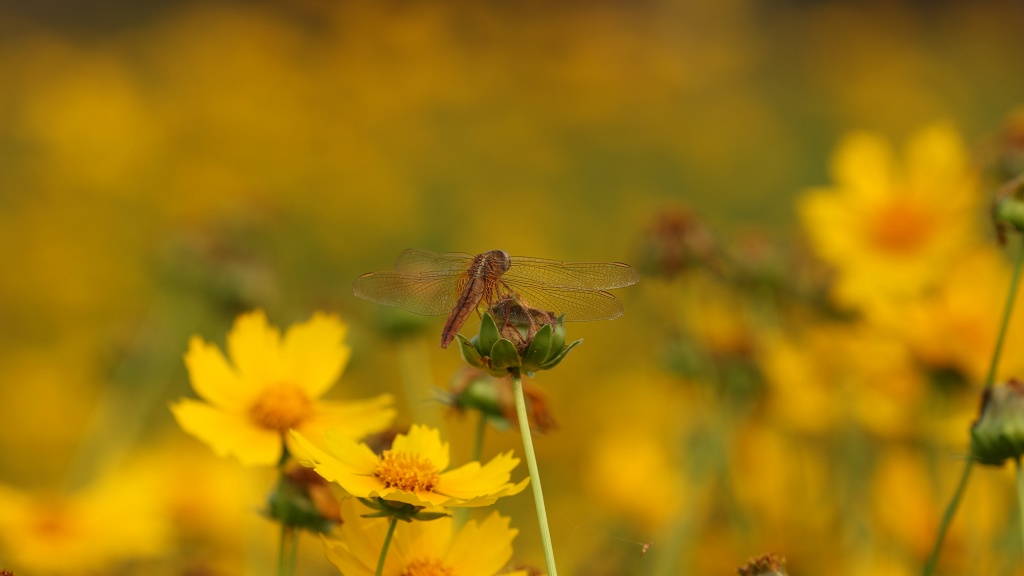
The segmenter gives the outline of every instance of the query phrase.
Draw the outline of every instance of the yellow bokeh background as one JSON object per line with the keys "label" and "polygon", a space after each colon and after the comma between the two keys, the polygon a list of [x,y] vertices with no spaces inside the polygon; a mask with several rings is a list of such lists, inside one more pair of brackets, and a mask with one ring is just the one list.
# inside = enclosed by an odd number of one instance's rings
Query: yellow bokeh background
{"label": "yellow bokeh background", "polygon": [[[143,495],[159,521],[131,551],[95,549],[77,565],[39,565],[56,573],[150,573],[273,574],[277,529],[258,514],[273,483],[272,471],[247,471],[214,457],[176,427],[166,403],[192,393],[182,359],[191,335],[221,344],[238,312],[261,308],[281,327],[323,310],[349,323],[353,358],[334,392],[340,399],[396,393],[402,427],[419,420],[440,425],[457,458],[468,458],[475,424],[407,391],[446,386],[462,363],[456,350],[435,347],[442,320],[430,319],[416,338],[394,341],[381,328],[389,313],[351,295],[351,282],[363,272],[387,269],[405,247],[476,253],[491,249],[560,260],[641,262],[652,223],[684,206],[726,246],[752,245],[776,259],[800,261],[812,284],[833,279],[818,259],[796,206],[807,190],[837,187],[830,165],[845,134],[864,129],[900,145],[923,127],[941,122],[962,139],[975,178],[971,253],[942,265],[934,291],[877,314],[848,309],[826,319],[806,305],[765,312],[762,301],[703,268],[670,280],[647,274],[637,286],[616,292],[627,312],[616,321],[570,325],[569,337],[586,339],[558,368],[531,380],[546,391],[560,427],[537,438],[558,564],[566,574],[723,574],[765,551],[786,556],[791,574],[919,574],[962,466],[1009,273],[984,220],[992,189],[992,144],[1024,96],[1024,7],[1008,1],[951,2],[753,1],[348,3],[313,0],[242,2],[53,2],[0,6],[0,484],[17,494],[96,507],[116,506],[109,482],[122,487],[125,507]],[[1022,574],[1011,471],[978,469],[941,558],[949,573]],[[497,504],[519,530],[514,563],[544,566],[529,494]],[[0,567],[34,574],[31,546],[0,533]],[[301,542],[300,574],[336,574],[312,536]],[[491,431],[485,451],[521,450],[515,433]],[[118,513],[92,537],[130,543]],[[1000,378],[1016,375],[1024,359],[1011,345]],[[938,367],[958,372],[959,383],[938,385]],[[187,477],[205,490],[182,494]],[[804,281],[788,267],[783,284]]]}

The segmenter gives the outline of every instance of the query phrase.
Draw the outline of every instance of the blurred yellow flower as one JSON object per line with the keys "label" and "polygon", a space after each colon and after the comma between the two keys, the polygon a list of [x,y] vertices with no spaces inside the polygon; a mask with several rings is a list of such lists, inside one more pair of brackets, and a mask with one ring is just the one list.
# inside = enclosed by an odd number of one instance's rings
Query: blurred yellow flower
{"label": "blurred yellow flower", "polygon": [[976,214],[975,179],[967,165],[965,152],[959,136],[951,127],[937,123],[915,134],[908,143],[902,167],[897,166],[888,142],[876,135],[860,132],[848,135],[840,145],[833,160],[832,171],[836,184],[832,188],[811,190],[798,203],[799,214],[816,253],[838,272],[833,295],[838,303],[872,313],[888,313],[892,304],[918,295],[935,284],[955,255],[972,244]]}
{"label": "blurred yellow flower", "polygon": [[218,455],[234,454],[244,465],[273,465],[280,459],[287,430],[296,429],[313,438],[323,438],[324,430],[330,426],[336,435],[356,438],[384,429],[394,418],[391,396],[385,394],[369,400],[354,402],[332,402],[319,399],[341,375],[350,354],[350,348],[341,343],[348,328],[336,318],[317,313],[309,321],[291,326],[282,339],[278,329],[268,325],[264,312],[259,311],[239,316],[228,338],[227,347],[234,365],[230,366],[218,348],[193,336],[185,359],[193,387],[209,404],[184,398],[170,408],[184,430],[208,444]]}
{"label": "blurred yellow flower", "polygon": [[[995,347],[1010,277],[1009,267],[995,248],[990,247],[977,250],[946,267],[946,276],[936,290],[908,307],[895,327],[904,335],[917,357],[934,368],[951,368],[960,371],[976,385],[980,386],[988,370]],[[1011,323],[1008,328],[1007,340],[1003,350],[996,379],[1000,380],[1024,373],[1024,349],[1021,344],[1024,334],[1021,324]]]}
{"label": "blurred yellow flower", "polygon": [[510,451],[499,455],[483,466],[477,461],[449,471],[449,444],[441,441],[439,430],[413,424],[408,434],[398,434],[390,448],[378,456],[367,446],[329,431],[327,435],[328,453],[319,449],[297,432],[292,432],[300,449],[297,454],[303,464],[312,467],[327,480],[338,484],[350,495],[363,498],[380,498],[428,508],[441,507],[474,507],[490,505],[501,497],[517,494],[526,487],[528,478],[517,484],[509,483],[510,472],[519,462]]}
{"label": "blurred yellow flower", "polygon": [[121,474],[112,474],[71,495],[49,495],[25,492],[0,484],[0,542],[2,567],[34,573],[77,574],[112,571],[113,567],[121,562],[159,557],[169,549],[171,537],[170,527],[162,512],[159,500],[151,496],[149,484]]}
{"label": "blurred yellow flower", "polygon": [[768,388],[768,410],[777,421],[794,430],[813,433],[827,433],[850,421],[856,422],[867,430],[883,437],[903,437],[916,431],[925,398],[924,383],[903,343],[866,324],[826,324],[808,327],[798,334],[779,334],[765,338],[760,354]]}
{"label": "blurred yellow flower", "polygon": [[939,520],[940,508],[935,503],[940,501],[930,480],[926,460],[918,453],[908,448],[892,447],[881,454],[872,482],[872,509],[876,519],[875,528],[882,534],[885,541],[893,543],[897,542],[910,549],[916,557],[924,557],[934,544],[934,537]]}
{"label": "blurred yellow flower", "polygon": [[[454,535],[452,517],[444,517],[437,520],[401,523],[395,531],[383,571],[385,576],[432,576],[455,575],[490,576],[497,574],[506,566],[513,554],[512,541],[519,531],[509,527],[509,519],[492,512],[481,524],[471,520]],[[364,518],[360,515],[367,512],[353,497],[341,502],[343,524],[336,532],[340,539],[323,538],[327,557],[345,576],[370,576],[374,574],[389,522],[387,518]],[[527,571],[503,572],[503,574],[526,576]]]}
{"label": "blurred yellow flower", "polygon": [[609,431],[595,442],[586,473],[581,476],[589,493],[609,508],[621,513],[647,531],[654,532],[665,528],[671,519],[680,513],[683,502],[691,496],[689,483],[685,484],[680,471],[671,457],[672,452],[665,439],[635,422],[628,422],[615,431]]}

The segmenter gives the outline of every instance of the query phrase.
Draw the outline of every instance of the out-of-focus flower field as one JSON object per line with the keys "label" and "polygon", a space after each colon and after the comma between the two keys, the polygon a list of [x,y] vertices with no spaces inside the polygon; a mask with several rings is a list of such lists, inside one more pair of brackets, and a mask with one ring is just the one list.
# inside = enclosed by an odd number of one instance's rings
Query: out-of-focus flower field
{"label": "out-of-focus flower field", "polygon": [[[271,517],[282,440],[233,426],[204,403],[303,436],[290,450],[318,443],[326,424],[303,419],[313,412],[347,417],[346,442],[430,445],[426,459],[448,458],[423,430],[435,428],[450,446],[451,470],[472,460],[479,415],[443,402],[472,379],[456,345],[437,347],[444,319],[413,316],[353,297],[352,282],[362,273],[389,269],[405,248],[630,263],[642,281],[615,292],[626,311],[618,320],[566,324],[569,340],[584,339],[557,367],[525,378],[534,410],[534,436],[557,566],[566,575],[732,574],[751,557],[774,552],[792,575],[920,575],[939,539],[941,522],[962,478],[969,478],[938,553],[937,574],[1024,575],[1014,464],[966,467],[1021,239],[1010,226],[1001,245],[990,217],[997,190],[1024,170],[1024,8],[1014,2],[694,1],[620,3],[448,2],[71,2],[0,4],[0,567],[16,574],[278,574],[282,529]],[[463,492],[447,520],[399,525],[387,574],[474,576],[486,563],[401,564],[412,555],[412,526],[440,542],[471,518],[462,547],[494,545],[502,573],[541,574],[546,563],[524,460],[506,478],[447,484]],[[350,498],[329,543],[305,530],[298,539],[297,575],[327,575],[376,560],[385,523],[364,521]],[[256,408],[244,403],[238,369],[295,377],[310,393],[297,405],[286,394]],[[1010,317],[994,382],[1024,377],[1024,316]],[[514,426],[487,428],[479,461],[500,463],[508,451],[522,461],[523,445]],[[319,505],[362,488],[343,483],[310,495]],[[286,333],[279,358],[271,325]],[[480,322],[474,313],[461,333],[475,335]]]}

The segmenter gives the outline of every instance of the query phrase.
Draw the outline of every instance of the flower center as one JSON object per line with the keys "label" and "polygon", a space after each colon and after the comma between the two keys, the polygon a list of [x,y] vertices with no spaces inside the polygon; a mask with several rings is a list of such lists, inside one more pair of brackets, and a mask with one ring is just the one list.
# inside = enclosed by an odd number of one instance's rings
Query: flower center
{"label": "flower center", "polygon": [[266,387],[250,407],[249,414],[253,422],[264,428],[272,430],[285,431],[296,426],[308,418],[312,412],[312,401],[304,390],[287,383],[282,383]]}
{"label": "flower center", "polygon": [[63,509],[60,505],[55,504],[40,505],[32,522],[32,530],[36,535],[52,541],[71,539],[77,531],[68,510]]}
{"label": "flower center", "polygon": [[401,573],[401,576],[455,576],[455,572],[451,567],[436,559],[418,559],[409,563]]}
{"label": "flower center", "polygon": [[930,214],[920,206],[905,200],[898,200],[883,205],[872,215],[872,219],[868,225],[868,235],[871,242],[874,246],[886,252],[897,254],[907,254],[913,252],[922,245],[932,231],[933,225],[933,220]]}
{"label": "flower center", "polygon": [[389,488],[396,488],[408,492],[414,492],[421,491],[428,492],[433,490],[439,480],[439,473],[431,461],[419,455],[399,451],[385,450],[381,456],[373,475],[380,480]]}

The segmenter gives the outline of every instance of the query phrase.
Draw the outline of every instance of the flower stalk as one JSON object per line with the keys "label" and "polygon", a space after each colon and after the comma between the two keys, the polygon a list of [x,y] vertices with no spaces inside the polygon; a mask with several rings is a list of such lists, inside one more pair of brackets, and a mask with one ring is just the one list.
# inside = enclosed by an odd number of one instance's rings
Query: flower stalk
{"label": "flower stalk", "polygon": [[[984,391],[990,390],[994,384],[1007,330],[1012,313],[1018,289],[1022,268],[1024,268],[1024,246],[1020,246],[1013,268],[1009,291],[1004,307],[996,343],[984,384]],[[960,502],[972,471],[975,460],[972,455],[966,462],[956,490],[953,495],[942,518],[935,544],[923,570],[923,576],[930,576],[934,574],[941,548]]]}
{"label": "flower stalk", "polygon": [[282,452],[278,464],[279,481],[272,499],[271,512],[281,524],[278,564],[278,576],[293,576],[296,572],[298,537],[296,526],[291,521],[291,514],[282,513],[291,499],[287,496],[293,492],[286,469],[290,456],[287,446],[282,440]]}
{"label": "flower stalk", "polygon": [[279,548],[278,569],[279,576],[291,576],[295,574],[297,557],[297,550],[298,538],[297,530],[292,526],[282,522]]}
{"label": "flower stalk", "polygon": [[1022,468],[1021,458],[1018,456],[1015,460],[1016,466],[1016,480],[1018,503],[1018,510],[1020,517],[1020,534],[1022,546],[1022,551],[1024,551],[1024,471]]}
{"label": "flower stalk", "polygon": [[548,576],[557,576],[557,572],[542,490],[538,467],[535,455],[523,390],[521,377],[518,372],[512,372],[513,390],[521,435],[530,476],[541,536],[545,557]]}
{"label": "flower stalk", "polygon": [[398,520],[398,516],[392,516],[390,520],[387,532],[383,543],[381,552],[376,569],[375,574],[377,576],[381,576],[384,568],[388,551]]}

